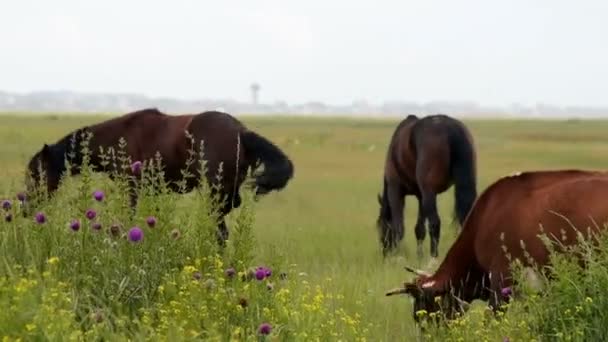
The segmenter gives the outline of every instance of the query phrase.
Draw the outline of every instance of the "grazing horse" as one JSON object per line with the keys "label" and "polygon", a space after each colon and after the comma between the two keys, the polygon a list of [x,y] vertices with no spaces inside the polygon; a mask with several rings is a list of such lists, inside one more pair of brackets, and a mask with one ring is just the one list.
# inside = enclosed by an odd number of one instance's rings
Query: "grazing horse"
{"label": "grazing horse", "polygon": [[433,261],[438,255],[438,246],[441,222],[437,211],[436,196],[450,188],[454,183],[455,189],[455,214],[459,223],[462,224],[476,197],[476,155],[472,136],[464,124],[458,120],[445,115],[438,114],[420,118],[414,115],[409,115],[399,123],[392,136],[385,161],[382,195],[378,195],[380,210],[377,222],[384,257],[391,250],[395,248],[404,235],[404,217],[405,195],[414,195],[418,199],[419,209],[415,232],[417,240],[417,258],[422,259],[422,244],[426,235],[425,223],[428,219],[430,238],[430,251]]}
{"label": "grazing horse", "polygon": [[541,238],[541,233],[557,244],[554,251],[565,254],[567,247],[577,244],[577,234],[581,233],[585,239],[603,230],[608,219],[608,206],[604,201],[608,193],[608,173],[576,170],[527,172],[503,178],[490,185],[479,197],[466,220],[461,233],[447,253],[445,258],[436,271],[432,274],[406,267],[408,271],[415,273],[417,277],[400,288],[390,291],[385,295],[408,294],[414,298],[414,319],[419,322],[418,310],[425,310],[429,313],[441,311],[447,319],[453,319],[457,313],[463,314],[468,309],[471,302],[476,299],[487,301],[494,312],[501,310],[501,305],[509,299],[500,292],[515,283],[512,273],[511,262],[518,260],[527,272],[524,279],[536,288],[534,266],[544,267],[550,263],[549,250]]}
{"label": "grazing horse", "polygon": [[[256,169],[260,162],[264,165],[264,171],[255,176],[256,196],[283,189],[293,176],[294,168],[292,162],[280,149],[267,139],[248,129],[239,120],[228,114],[215,111],[184,115],[168,115],[156,109],[144,109],[125,114],[91,126],[81,128],[65,136],[54,144],[45,144],[31,159],[28,165],[30,175],[26,177],[27,191],[31,196],[33,188],[40,184],[39,164],[46,175],[46,185],[49,195],[53,193],[58,187],[61,176],[67,171],[65,165],[66,157],[71,154],[72,175],[78,175],[84,157],[79,147],[84,133],[91,132],[92,136],[89,142],[90,162],[93,171],[102,171],[102,161],[97,152],[100,146],[105,148],[118,145],[120,137],[126,140],[127,155],[134,161],[143,161],[153,159],[158,151],[162,159],[165,179],[173,191],[179,191],[178,181],[183,181],[182,170],[187,169],[186,161],[190,158],[196,158],[188,170],[194,177],[186,179],[185,191],[189,192],[199,185],[200,176],[199,159],[202,139],[207,172],[205,176],[209,184],[219,186],[213,187],[212,194],[217,195],[223,200],[218,223],[218,238],[221,244],[229,237],[224,218],[232,209],[240,207],[241,201],[238,190],[246,177],[248,168]],[[133,209],[137,202],[135,184],[131,182],[130,197],[130,204]],[[105,169],[111,177],[122,170],[109,170],[113,166],[109,165]],[[191,147],[197,152],[193,157],[188,153]],[[221,166],[221,179],[215,178]],[[137,176],[137,172],[129,169],[127,173]],[[186,131],[191,135],[195,143],[186,135]]]}

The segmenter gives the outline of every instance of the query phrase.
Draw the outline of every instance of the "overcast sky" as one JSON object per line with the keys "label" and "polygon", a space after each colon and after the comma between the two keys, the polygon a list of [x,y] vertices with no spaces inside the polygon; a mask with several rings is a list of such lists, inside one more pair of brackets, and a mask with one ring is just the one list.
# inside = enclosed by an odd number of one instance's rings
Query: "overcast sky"
{"label": "overcast sky", "polygon": [[77,0],[2,0],[0,15],[0,90],[19,91],[68,89],[89,92],[134,92],[154,96],[169,96],[181,98],[231,98],[248,101],[250,82],[257,81],[261,84],[260,101],[267,102],[283,99],[291,103],[315,100],[338,104],[364,99],[373,102],[390,101],[473,100],[485,105],[544,102],[560,105],[608,105],[608,1],[523,0],[477,1],[397,0],[393,1],[333,0],[266,1],[256,0],[194,0],[190,1],[116,0],[87,1]]}

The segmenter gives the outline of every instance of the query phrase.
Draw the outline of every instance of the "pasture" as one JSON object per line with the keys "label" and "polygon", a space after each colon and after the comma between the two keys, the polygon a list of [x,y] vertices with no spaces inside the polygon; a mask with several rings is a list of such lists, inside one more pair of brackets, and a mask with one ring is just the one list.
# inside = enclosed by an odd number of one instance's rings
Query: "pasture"
{"label": "pasture", "polygon": [[[410,303],[406,298],[385,297],[383,293],[413,276],[402,269],[405,264],[422,267],[427,264],[416,265],[416,246],[413,228],[418,210],[417,201],[412,197],[406,198],[405,238],[396,253],[383,261],[375,223],[378,213],[377,193],[381,190],[382,174],[387,144],[399,119],[376,119],[241,117],[247,125],[274,142],[287,153],[294,163],[295,175],[284,191],[268,195],[255,204],[255,220],[253,231],[255,238],[254,259],[263,263],[279,257],[285,265],[294,265],[298,279],[314,286],[322,283],[323,289],[344,296],[345,309],[359,314],[363,322],[372,323],[369,333],[373,340],[412,340],[415,335]],[[472,120],[463,120],[472,132],[477,150],[478,174],[478,193],[498,178],[517,171],[566,168],[599,169],[608,168],[608,121],[572,120],[551,121],[521,120]],[[0,199],[11,197],[23,188],[23,174],[28,158],[46,142],[53,142],[71,130],[86,124],[102,120],[102,116],[20,115],[8,113],[0,116]],[[455,230],[452,226],[453,189],[438,196],[439,212],[442,220],[439,256],[440,261],[454,239]],[[425,262],[429,257],[429,239],[428,234],[424,246]],[[228,221],[229,230],[235,225],[230,214]],[[189,201],[183,200],[177,206],[188,206]]]}

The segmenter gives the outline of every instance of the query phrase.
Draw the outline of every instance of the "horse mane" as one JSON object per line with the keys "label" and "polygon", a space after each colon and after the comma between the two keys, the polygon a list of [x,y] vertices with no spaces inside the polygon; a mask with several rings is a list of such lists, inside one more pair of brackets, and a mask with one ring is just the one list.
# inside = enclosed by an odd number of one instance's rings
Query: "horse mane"
{"label": "horse mane", "polygon": [[65,168],[65,161],[69,159],[71,166],[80,166],[82,163],[83,157],[80,145],[85,138],[84,134],[91,131],[87,125],[70,132],[58,140],[53,144],[48,146],[51,156],[52,163],[50,164],[57,169],[53,171],[63,172]]}

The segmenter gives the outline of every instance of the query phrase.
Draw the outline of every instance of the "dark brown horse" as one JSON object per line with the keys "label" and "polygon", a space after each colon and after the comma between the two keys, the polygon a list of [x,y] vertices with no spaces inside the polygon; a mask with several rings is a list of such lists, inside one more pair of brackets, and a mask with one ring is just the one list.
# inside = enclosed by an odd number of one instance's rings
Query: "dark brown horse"
{"label": "dark brown horse", "polygon": [[430,252],[433,259],[437,257],[441,222],[438,214],[436,200],[437,195],[448,190],[454,183],[455,189],[455,212],[458,222],[462,224],[476,197],[476,155],[472,136],[463,123],[446,115],[433,115],[422,118],[410,114],[397,126],[389,145],[385,163],[382,195],[378,196],[380,211],[377,223],[384,256],[400,242],[404,235],[404,217],[405,195],[414,195],[418,199],[419,207],[418,218],[415,228],[418,258],[422,259],[422,244],[426,235],[425,221],[428,220],[430,237]]}
{"label": "dark brown horse", "polygon": [[[454,318],[456,313],[464,313],[474,299],[488,300],[495,313],[508,298],[502,291],[511,287],[514,283],[511,266],[513,260],[518,260],[524,268],[526,281],[538,290],[539,283],[534,284],[536,275],[532,267],[547,265],[550,261],[548,248],[540,237],[540,233],[554,241],[559,240],[555,250],[559,253],[567,252],[565,247],[577,244],[577,234],[581,233],[586,238],[603,230],[608,219],[608,206],[605,202],[608,192],[608,173],[576,170],[528,172],[500,179],[486,189],[476,202],[465,222],[461,233],[434,274],[430,274],[407,267],[409,271],[414,272],[418,277],[401,288],[390,291],[386,295],[406,293],[414,297],[414,319],[419,321],[416,311],[425,310],[429,313],[442,311],[448,319]],[[434,298],[438,296],[442,299],[438,302]]]}
{"label": "dark brown horse", "polygon": [[[280,149],[267,139],[248,129],[238,120],[229,114],[213,111],[187,115],[168,115],[155,109],[145,109],[126,114],[100,123],[79,129],[65,136],[54,144],[45,144],[31,159],[28,165],[30,176],[26,178],[29,196],[33,195],[33,187],[40,184],[39,164],[45,173],[47,192],[51,194],[57,189],[60,179],[66,172],[65,159],[71,154],[70,162],[73,176],[79,174],[83,158],[79,145],[82,139],[83,133],[90,132],[92,136],[89,142],[89,149],[92,153],[90,163],[94,171],[102,171],[101,159],[97,153],[100,147],[117,147],[120,137],[125,138],[127,153],[133,162],[154,159],[157,152],[161,155],[164,168],[165,179],[174,192],[178,190],[177,182],[183,180],[182,170],[186,169],[186,161],[190,157],[188,149],[194,148],[196,153],[195,158],[199,156],[201,139],[204,145],[204,159],[206,163],[206,178],[209,183],[221,187],[212,191],[223,200],[218,226],[221,242],[229,237],[224,218],[233,208],[238,208],[241,202],[238,190],[245,179],[249,167],[255,169],[261,161],[265,170],[255,176],[256,196],[284,188],[293,175],[294,169],[292,162]],[[185,191],[190,191],[199,185],[200,175],[200,163],[196,159],[188,171],[195,177],[187,178]],[[132,208],[138,203],[136,193],[133,188],[130,194]],[[221,180],[216,179],[221,164],[222,169]],[[194,138],[195,144],[186,136],[186,131]],[[129,168],[127,173],[134,173]],[[110,177],[115,172],[109,172]]]}

